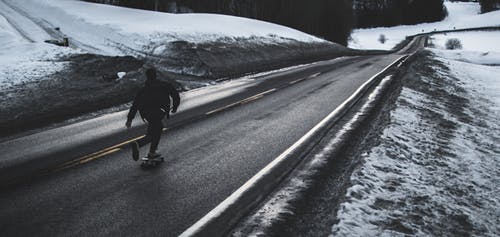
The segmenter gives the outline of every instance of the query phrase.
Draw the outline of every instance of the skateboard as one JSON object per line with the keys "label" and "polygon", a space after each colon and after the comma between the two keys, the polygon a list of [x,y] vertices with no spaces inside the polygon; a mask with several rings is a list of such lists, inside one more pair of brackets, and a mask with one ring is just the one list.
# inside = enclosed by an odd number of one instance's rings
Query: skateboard
{"label": "skateboard", "polygon": [[141,159],[141,167],[154,167],[164,162],[164,158],[162,157],[160,157],[152,158],[145,157]]}

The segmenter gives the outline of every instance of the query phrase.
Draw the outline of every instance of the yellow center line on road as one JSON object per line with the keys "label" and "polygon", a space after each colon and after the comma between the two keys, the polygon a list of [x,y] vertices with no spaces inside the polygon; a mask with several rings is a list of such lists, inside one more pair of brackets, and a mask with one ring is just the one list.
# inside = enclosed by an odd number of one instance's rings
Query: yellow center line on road
{"label": "yellow center line on road", "polygon": [[[66,169],[73,167],[77,165],[84,164],[122,150],[122,147],[145,137],[144,135],[128,140],[118,144],[84,156],[67,162],[54,168],[55,169],[49,169],[49,172],[54,172]],[[231,104],[212,111],[205,114],[210,115],[224,110],[234,106],[244,104],[261,98],[266,95],[278,90],[275,88],[268,90],[250,97]],[[163,128],[162,131],[167,131],[169,128]]]}
{"label": "yellow center line on road", "polygon": [[[117,152],[121,150],[123,146],[127,145],[133,142],[141,139],[145,137],[144,135],[131,139],[110,147],[101,150],[85,156],[78,158],[62,164],[49,171],[53,172],[62,170],[73,167],[77,165],[84,164],[111,154]],[[231,104],[210,112],[205,114],[208,115],[230,108],[239,104],[244,104],[257,99],[261,98],[265,95],[276,91],[276,88],[274,88],[245,99]],[[167,131],[169,128],[163,128],[162,131]]]}
{"label": "yellow center line on road", "polygon": [[140,136],[123,142],[118,144],[101,150],[85,156],[72,160],[61,165],[50,171],[58,171],[66,169],[72,167],[76,165],[83,164],[88,162],[116,152],[122,149],[121,147],[122,147],[145,137],[145,135]]}
{"label": "yellow center line on road", "polygon": [[87,159],[80,160],[77,164],[83,164],[93,160],[95,160],[99,158],[116,152],[122,149],[123,148],[117,148],[107,151],[95,156],[87,158]]}
{"label": "yellow center line on road", "polygon": [[233,103],[223,107],[216,109],[206,113],[206,115],[209,115],[220,112],[221,111],[225,110],[234,106],[238,105],[241,102],[235,102],[237,103]]}
{"label": "yellow center line on road", "polygon": [[269,94],[277,90],[278,89],[275,88],[271,89],[261,93],[255,95],[242,100],[236,102],[222,107],[211,111],[206,113],[205,115],[212,115],[212,114],[220,112],[235,106],[247,103],[261,98],[265,95]]}
{"label": "yellow center line on road", "polygon": [[[87,163],[98,159],[122,150],[124,146],[141,139],[145,137],[145,135],[141,135],[143,136],[136,137],[112,146],[90,154],[64,163],[52,169],[48,169],[41,172],[54,172],[64,170],[78,165]],[[239,105],[245,104],[250,102],[261,98],[268,94],[272,93],[278,90],[278,88],[274,88],[263,92],[239,101],[209,112],[205,115],[210,115],[230,108]],[[289,84],[293,84],[297,82],[305,80],[306,78],[302,78],[289,83]],[[321,73],[317,73],[307,77],[312,78],[317,76]],[[163,128],[162,131],[166,131],[170,128]]]}
{"label": "yellow center line on road", "polygon": [[317,73],[316,73],[304,78],[297,79],[293,81],[289,82],[289,85],[291,85],[295,84],[299,82],[301,82],[307,79],[311,79],[316,77],[322,74],[321,72]]}
{"label": "yellow center line on road", "polygon": [[121,150],[123,148],[116,148],[114,149],[108,150],[104,152],[102,152],[93,156],[86,156],[86,158],[83,158],[75,160],[65,165],[60,166],[50,171],[55,172],[63,170],[79,165],[84,164],[91,161],[98,159],[105,156],[116,152]]}
{"label": "yellow center line on road", "polygon": [[263,97],[263,95],[259,95],[257,96],[253,96],[244,100],[240,101],[239,104],[242,105],[261,98]]}

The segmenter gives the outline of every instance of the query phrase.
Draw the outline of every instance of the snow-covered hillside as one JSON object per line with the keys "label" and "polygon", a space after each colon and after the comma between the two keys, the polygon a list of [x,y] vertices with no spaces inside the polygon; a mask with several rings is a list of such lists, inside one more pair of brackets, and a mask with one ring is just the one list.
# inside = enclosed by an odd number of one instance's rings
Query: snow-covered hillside
{"label": "snow-covered hillside", "polygon": [[[0,61],[3,66],[0,70],[0,88],[18,83],[37,79],[37,76],[48,75],[61,69],[65,64],[56,62],[59,57],[71,54],[92,53],[112,56],[121,55],[146,56],[162,56],[170,53],[168,43],[182,41],[193,43],[202,43],[218,41],[230,41],[234,42],[240,39],[249,39],[258,44],[269,44],[288,41],[311,42],[325,42],[317,38],[290,28],[255,20],[229,16],[210,14],[185,14],[179,15],[132,9],[73,0],[1,0],[0,5]],[[46,40],[61,40],[68,36],[71,49],[59,47],[42,42]]]}
{"label": "snow-covered hillside", "polygon": [[[119,7],[73,0],[26,0],[22,1],[4,0],[5,4],[16,10],[22,14],[11,14],[15,21],[22,17],[29,18],[50,33],[50,29],[59,27],[62,34],[68,36],[73,43],[91,53],[115,55],[132,54],[135,50],[146,53],[153,53],[162,50],[158,48],[166,42],[179,41],[186,41],[196,43],[208,42],[218,40],[222,38],[261,38],[271,41],[285,40],[289,39],[307,42],[318,41],[322,40],[296,30],[270,23],[238,17],[210,14],[171,14]],[[38,39],[47,37],[44,31],[29,30],[28,36],[36,35]]]}
{"label": "snow-covered hillside", "polygon": [[0,90],[19,84],[36,80],[45,75],[49,75],[63,69],[67,64],[54,59],[71,54],[79,53],[80,51],[68,48],[60,47],[50,44],[44,43],[43,40],[50,39],[49,35],[38,27],[32,21],[25,21],[25,18],[9,8],[4,2],[0,1]]}
{"label": "snow-covered hillside", "polygon": [[[391,49],[406,38],[406,36],[435,31],[471,28],[493,26],[500,26],[500,11],[491,12],[484,14],[480,14],[480,7],[478,3],[466,2],[450,2],[444,2],[448,12],[448,16],[443,21],[439,22],[418,24],[419,25],[406,25],[391,27],[382,27],[367,29],[358,29],[353,31],[351,35],[351,39],[348,47],[360,49],[380,49],[387,50]],[[379,40],[381,34],[385,35],[386,40],[383,44]]]}

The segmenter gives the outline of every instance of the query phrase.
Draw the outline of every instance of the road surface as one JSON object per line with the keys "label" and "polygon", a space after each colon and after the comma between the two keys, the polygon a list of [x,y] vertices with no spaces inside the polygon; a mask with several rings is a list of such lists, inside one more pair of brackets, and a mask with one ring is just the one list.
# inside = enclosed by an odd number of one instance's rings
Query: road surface
{"label": "road surface", "polygon": [[[125,112],[108,115],[100,118],[0,143],[2,162],[16,156],[20,159],[30,156],[52,162],[55,168],[61,161],[71,157],[78,158],[99,151],[95,154],[37,176],[33,179],[5,187],[0,190],[0,228],[4,236],[177,236],[206,214],[307,132],[346,99],[364,82],[401,56],[400,54],[384,55],[342,58],[278,72],[251,80],[233,95],[211,101],[200,94],[198,100],[210,102],[180,108],[180,112],[167,122],[169,129],[163,134],[159,151],[167,157],[165,163],[155,169],[141,170],[139,163],[131,161],[131,151],[127,147],[113,146],[136,137],[144,133],[144,126],[137,126],[128,132],[124,127]],[[33,172],[39,163],[26,160],[26,166]],[[416,49],[412,46],[403,49],[400,53],[408,53]],[[67,144],[66,148],[57,150],[50,147]],[[109,133],[113,135],[96,137],[95,133]],[[142,147],[141,154],[147,153],[147,147]],[[415,42],[422,45],[422,39]],[[142,123],[136,118],[135,123]],[[72,143],[75,139],[81,142]]]}

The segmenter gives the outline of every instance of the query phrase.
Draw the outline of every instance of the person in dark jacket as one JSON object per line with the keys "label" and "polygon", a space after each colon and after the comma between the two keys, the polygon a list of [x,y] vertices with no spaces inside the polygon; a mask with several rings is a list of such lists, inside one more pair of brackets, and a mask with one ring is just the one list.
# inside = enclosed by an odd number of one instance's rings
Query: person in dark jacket
{"label": "person in dark jacket", "polygon": [[[156,152],[164,126],[162,121],[166,115],[168,119],[170,112],[175,113],[180,103],[180,99],[179,94],[171,84],[158,80],[155,68],[146,69],[146,78],[145,85],[137,94],[129,111],[127,118],[126,127],[130,129],[133,120],[135,117],[138,110],[140,115],[145,122],[147,122],[147,133],[145,137],[133,143],[132,146],[133,159],[138,161],[139,155],[139,147],[144,145],[150,142],[150,149],[147,158],[152,158],[152,159],[162,156]],[[170,98],[172,98],[172,107],[171,107],[171,102]]]}

